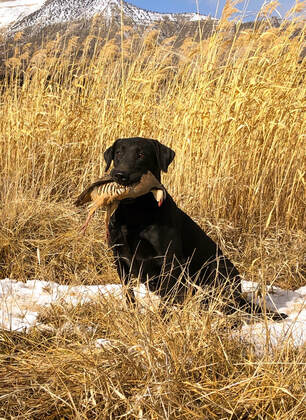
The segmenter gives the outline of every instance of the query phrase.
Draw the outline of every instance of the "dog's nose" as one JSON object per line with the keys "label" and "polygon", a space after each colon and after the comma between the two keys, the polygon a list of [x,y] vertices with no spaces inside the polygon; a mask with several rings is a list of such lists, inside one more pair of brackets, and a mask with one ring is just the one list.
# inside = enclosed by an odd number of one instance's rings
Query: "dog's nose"
{"label": "dog's nose", "polygon": [[128,176],[123,172],[117,172],[113,175],[113,179],[114,178],[116,182],[120,183],[124,183],[128,182]]}

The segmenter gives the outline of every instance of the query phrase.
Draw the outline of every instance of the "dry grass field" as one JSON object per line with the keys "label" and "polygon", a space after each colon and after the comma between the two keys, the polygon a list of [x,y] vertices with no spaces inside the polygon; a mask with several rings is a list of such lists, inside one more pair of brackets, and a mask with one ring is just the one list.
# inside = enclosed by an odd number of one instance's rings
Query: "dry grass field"
{"label": "dry grass field", "polygon": [[[48,42],[32,56],[20,85],[19,80],[27,54],[26,46],[5,63],[9,79],[2,80],[0,103],[0,276],[22,280],[38,278],[68,284],[101,284],[118,282],[111,253],[106,244],[102,212],[96,215],[84,237],[78,233],[86,212],[75,209],[72,202],[86,185],[100,176],[104,171],[103,151],[118,137],[140,136],[157,139],[176,150],[176,158],[163,179],[164,184],[179,205],[217,241],[247,279],[265,284],[273,284],[293,290],[305,285],[305,118],[303,114],[305,103],[304,67],[300,56],[303,46],[303,30],[295,37],[297,27],[304,28],[299,19],[275,29],[245,31],[229,39],[226,15],[211,38],[198,43],[188,38],[177,51],[173,49],[171,39],[158,44],[156,31],[148,32],[142,41],[130,28],[122,28],[122,46],[110,40],[88,60],[85,53],[92,40],[87,37],[78,58],[78,38],[72,38],[61,52],[56,41]],[[72,328],[46,333],[35,329],[29,334],[0,332],[0,417],[7,419],[272,419],[285,420],[302,418],[305,414],[305,350],[285,346],[276,352],[266,352],[259,360],[248,344],[244,345],[231,336],[230,319],[202,309],[194,297],[180,309],[172,308],[173,315],[166,322],[157,310],[146,313],[112,304],[81,305],[73,309],[63,306],[54,307],[43,315],[58,328],[68,318]],[[119,346],[99,349],[91,345],[92,340],[102,337],[115,339]],[[95,325],[94,333],[80,332],[79,325]]]}

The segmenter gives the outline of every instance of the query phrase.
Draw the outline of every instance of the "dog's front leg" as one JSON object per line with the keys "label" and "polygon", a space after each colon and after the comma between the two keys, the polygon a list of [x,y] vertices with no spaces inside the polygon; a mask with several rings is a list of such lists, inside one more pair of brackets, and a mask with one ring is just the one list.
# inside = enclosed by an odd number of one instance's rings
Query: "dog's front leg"
{"label": "dog's front leg", "polygon": [[150,278],[148,285],[151,291],[156,291],[164,299],[171,299],[175,303],[180,303],[183,301],[187,291],[185,277],[184,279],[185,262],[182,256],[182,243],[180,238],[177,234],[177,230],[168,226],[151,225],[141,233],[141,237],[150,243],[154,250],[154,257],[152,260],[151,271],[150,268],[150,264],[146,264],[147,272]]}
{"label": "dog's front leg", "polygon": [[126,299],[128,305],[132,305],[135,306],[136,300],[131,277],[130,269],[122,257],[121,258],[118,252],[117,252],[115,256],[115,262],[118,275],[124,288],[124,291]]}

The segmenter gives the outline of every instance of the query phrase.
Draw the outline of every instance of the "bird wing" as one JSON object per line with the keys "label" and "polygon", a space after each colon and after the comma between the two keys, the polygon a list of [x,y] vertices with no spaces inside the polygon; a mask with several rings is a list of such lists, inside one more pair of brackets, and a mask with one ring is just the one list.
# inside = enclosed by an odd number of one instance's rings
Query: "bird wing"
{"label": "bird wing", "polygon": [[105,174],[104,176],[92,184],[79,195],[77,199],[74,203],[74,205],[79,206],[80,206],[89,202],[93,200],[92,193],[95,189],[102,185],[104,185],[113,182],[113,180],[109,174]]}

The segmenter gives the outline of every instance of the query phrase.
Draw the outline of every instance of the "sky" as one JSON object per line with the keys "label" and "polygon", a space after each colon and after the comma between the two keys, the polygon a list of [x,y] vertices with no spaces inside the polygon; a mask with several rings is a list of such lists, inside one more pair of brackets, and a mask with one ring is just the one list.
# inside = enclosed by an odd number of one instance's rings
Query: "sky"
{"label": "sky", "polygon": [[[153,11],[162,12],[193,12],[197,11],[197,2],[198,4],[200,13],[205,14],[209,14],[212,16],[220,17],[220,13],[225,3],[225,0],[165,0],[126,0],[130,3],[139,7]],[[247,9],[249,17],[254,17],[264,2],[264,0],[244,0],[236,7],[242,11]],[[295,0],[278,0],[280,4],[278,10],[282,16],[295,4]],[[218,11],[216,15],[216,10],[219,4]],[[266,0],[267,3],[270,2]]]}

